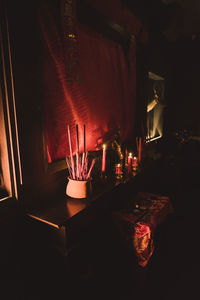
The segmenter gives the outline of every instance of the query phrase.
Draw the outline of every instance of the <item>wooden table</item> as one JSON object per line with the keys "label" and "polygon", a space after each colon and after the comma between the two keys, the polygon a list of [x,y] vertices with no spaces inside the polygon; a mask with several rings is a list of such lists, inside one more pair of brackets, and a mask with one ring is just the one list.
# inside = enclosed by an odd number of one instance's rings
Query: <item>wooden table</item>
{"label": "wooden table", "polygon": [[[92,196],[84,199],[79,199],[71,198],[65,195],[61,196],[48,206],[42,209],[33,211],[29,210],[26,213],[29,219],[36,223],[40,227],[39,230],[42,234],[50,236],[49,242],[57,248],[63,255],[67,255],[80,241],[85,231],[86,233],[94,223],[101,219],[101,223],[104,218],[110,215],[112,211],[124,207],[129,197],[134,194],[134,190],[136,190],[136,177],[125,177],[121,181],[111,180],[100,180],[94,183]],[[44,232],[48,230],[48,235]]]}

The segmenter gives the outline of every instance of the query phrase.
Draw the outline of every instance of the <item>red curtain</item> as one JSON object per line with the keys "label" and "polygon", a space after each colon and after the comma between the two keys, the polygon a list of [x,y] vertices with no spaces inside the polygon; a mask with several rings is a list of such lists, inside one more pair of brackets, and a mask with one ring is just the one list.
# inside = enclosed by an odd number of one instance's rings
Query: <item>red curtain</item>
{"label": "red curtain", "polygon": [[[85,123],[86,129],[86,144],[87,150],[93,150],[98,149],[98,144],[107,139],[118,129],[120,130],[121,141],[125,141],[134,137],[134,130],[136,109],[136,68],[135,45],[134,40],[131,45],[127,56],[121,46],[89,28],[78,23],[74,13],[73,19],[61,12],[67,7],[62,5],[60,16],[56,14],[54,8],[47,4],[41,8],[40,17],[41,30],[44,42],[44,58],[43,63],[44,80],[43,84],[44,90],[45,126],[48,156],[49,162],[63,158],[69,154],[68,138],[67,131],[67,125],[70,125],[73,149],[75,152],[75,127],[78,123],[80,131],[80,151],[83,151],[83,126]],[[94,5],[112,20],[117,22],[136,37],[142,26],[138,19],[134,16],[124,7],[120,9],[121,1],[101,1],[90,2]],[[77,79],[69,81],[69,72],[71,67],[74,68],[72,76]],[[68,27],[69,23],[75,37],[69,36],[70,32]],[[147,38],[144,32],[143,39]],[[71,66],[68,65],[71,59]],[[67,4],[64,0],[63,5]],[[115,8],[113,11],[110,6]]]}

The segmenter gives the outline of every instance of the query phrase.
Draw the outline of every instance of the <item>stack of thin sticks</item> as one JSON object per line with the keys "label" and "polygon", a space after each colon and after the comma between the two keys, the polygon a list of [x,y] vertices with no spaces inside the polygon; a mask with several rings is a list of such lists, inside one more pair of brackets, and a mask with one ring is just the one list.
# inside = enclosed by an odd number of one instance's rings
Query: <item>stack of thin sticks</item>
{"label": "stack of thin sticks", "polygon": [[85,124],[84,127],[83,133],[84,137],[84,149],[82,154],[79,153],[79,132],[78,125],[76,125],[76,152],[75,159],[73,156],[71,138],[70,129],[68,124],[68,138],[69,144],[70,156],[66,157],[66,161],[69,173],[69,177],[72,179],[77,180],[87,180],[91,177],[91,173],[95,163],[95,159],[92,160],[90,167],[89,168],[88,157],[88,151],[86,151],[86,137]]}

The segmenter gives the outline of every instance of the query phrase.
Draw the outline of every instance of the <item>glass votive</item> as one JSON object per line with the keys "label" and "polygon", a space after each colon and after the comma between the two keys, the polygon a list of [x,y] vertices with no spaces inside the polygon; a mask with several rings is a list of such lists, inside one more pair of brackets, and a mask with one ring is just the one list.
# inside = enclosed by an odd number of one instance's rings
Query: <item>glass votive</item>
{"label": "glass votive", "polygon": [[115,177],[119,179],[120,178],[122,178],[123,174],[123,167],[122,163],[119,163],[115,165]]}
{"label": "glass votive", "polygon": [[132,166],[134,169],[138,167],[138,159],[135,155],[132,160]]}

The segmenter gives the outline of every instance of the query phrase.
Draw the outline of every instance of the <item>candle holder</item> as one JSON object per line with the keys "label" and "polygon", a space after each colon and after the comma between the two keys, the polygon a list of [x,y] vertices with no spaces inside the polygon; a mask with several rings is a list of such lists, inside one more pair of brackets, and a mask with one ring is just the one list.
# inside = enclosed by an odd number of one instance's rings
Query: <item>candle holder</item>
{"label": "candle holder", "polygon": [[139,165],[138,158],[139,157],[134,156],[132,160],[132,169],[135,170],[137,169]]}
{"label": "candle holder", "polygon": [[119,163],[115,165],[115,178],[118,179],[122,179],[123,175],[123,167],[122,163]]}
{"label": "candle holder", "polygon": [[128,174],[131,175],[132,171],[132,161],[133,157],[132,159],[132,153],[130,152],[128,156]]}

